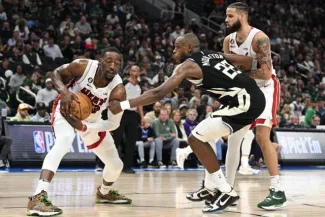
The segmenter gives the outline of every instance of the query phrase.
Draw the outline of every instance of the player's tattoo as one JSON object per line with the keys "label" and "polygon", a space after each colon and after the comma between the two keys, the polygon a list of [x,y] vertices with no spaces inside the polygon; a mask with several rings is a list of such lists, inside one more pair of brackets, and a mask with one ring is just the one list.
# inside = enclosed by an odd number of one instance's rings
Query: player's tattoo
{"label": "player's tattoo", "polygon": [[258,63],[259,65],[258,69],[250,71],[250,77],[254,78],[255,79],[261,79],[266,80],[270,78],[270,74],[272,74],[272,62],[270,45],[270,41],[268,37],[266,36],[264,36],[256,41],[257,45],[258,51],[256,54]]}

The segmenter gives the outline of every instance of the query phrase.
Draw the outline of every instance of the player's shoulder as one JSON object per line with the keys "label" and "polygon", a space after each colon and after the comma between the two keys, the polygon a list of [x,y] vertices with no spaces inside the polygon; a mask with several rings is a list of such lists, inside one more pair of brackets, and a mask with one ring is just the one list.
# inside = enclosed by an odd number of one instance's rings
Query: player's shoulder
{"label": "player's shoulder", "polygon": [[262,38],[270,40],[269,39],[269,38],[266,34],[265,32],[264,34],[264,32],[260,30],[261,31],[258,31],[255,35],[253,39],[253,41],[256,41]]}
{"label": "player's shoulder", "polygon": [[76,70],[84,71],[87,67],[88,63],[91,63],[89,62],[94,60],[84,59],[76,59],[72,61],[69,65],[69,69]]}

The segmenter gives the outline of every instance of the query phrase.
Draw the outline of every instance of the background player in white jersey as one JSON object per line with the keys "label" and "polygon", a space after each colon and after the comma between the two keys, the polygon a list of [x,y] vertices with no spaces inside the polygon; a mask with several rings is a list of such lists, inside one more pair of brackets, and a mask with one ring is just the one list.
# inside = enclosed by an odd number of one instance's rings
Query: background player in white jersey
{"label": "background player in white jersey", "polygon": [[[105,165],[102,184],[97,188],[96,203],[131,203],[131,200],[112,189],[112,184],[116,181],[120,174],[123,167],[123,163],[120,159],[113,140],[109,131],[116,129],[119,125],[122,114],[114,115],[108,111],[108,120],[101,119],[101,114],[103,110],[107,108],[109,101],[113,100],[122,101],[126,99],[126,92],[121,79],[117,73],[121,63],[122,58],[120,52],[115,48],[107,48],[102,55],[100,62],[88,59],[78,59],[69,64],[66,64],[53,71],[50,76],[57,90],[60,94],[53,106],[52,117],[52,121],[53,128],[56,138],[55,144],[44,160],[37,188],[34,194],[29,200],[27,211],[27,215],[35,215],[46,216],[62,214],[62,210],[51,203],[47,197],[47,191],[50,183],[64,155],[69,151],[75,136],[75,130],[78,130],[83,141],[87,146],[91,150],[98,156]],[[86,94],[92,100],[92,113],[86,120],[80,121],[73,116],[74,111],[70,104],[72,100],[77,99],[75,94],[79,92]],[[68,88],[64,85],[69,82]]]}
{"label": "background player in white jersey", "polygon": [[[285,194],[280,184],[277,153],[275,147],[270,140],[270,132],[272,127],[276,126],[276,114],[278,107],[280,94],[279,81],[276,77],[272,64],[270,42],[268,36],[263,32],[253,27],[248,24],[248,15],[249,7],[244,3],[239,2],[229,5],[226,11],[226,20],[227,29],[233,32],[225,38],[223,47],[225,53],[230,53],[241,54],[247,56],[251,56],[253,60],[252,64],[252,68],[249,72],[249,76],[255,80],[265,96],[267,104],[264,111],[252,125],[256,125],[256,139],[261,148],[271,178],[270,193],[265,199],[257,205],[260,208],[270,210],[277,209],[285,206],[286,199]],[[239,146],[248,131],[242,130],[229,136],[227,157],[226,164],[227,175],[229,183],[233,185],[237,168],[239,163]]]}

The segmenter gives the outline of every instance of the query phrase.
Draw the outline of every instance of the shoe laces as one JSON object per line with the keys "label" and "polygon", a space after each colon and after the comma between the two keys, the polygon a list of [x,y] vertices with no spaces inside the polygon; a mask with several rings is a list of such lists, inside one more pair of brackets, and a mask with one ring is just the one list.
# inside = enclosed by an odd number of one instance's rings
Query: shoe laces
{"label": "shoe laces", "polygon": [[117,190],[111,190],[110,193],[111,194],[115,196],[120,196],[119,191]]}
{"label": "shoe laces", "polygon": [[51,201],[50,201],[46,195],[44,195],[40,197],[40,201],[46,205],[47,206],[53,206]]}

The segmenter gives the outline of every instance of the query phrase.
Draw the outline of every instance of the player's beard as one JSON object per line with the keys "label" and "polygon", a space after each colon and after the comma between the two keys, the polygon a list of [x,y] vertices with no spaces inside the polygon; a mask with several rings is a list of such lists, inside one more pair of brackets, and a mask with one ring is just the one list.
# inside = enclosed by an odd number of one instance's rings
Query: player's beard
{"label": "player's beard", "polygon": [[239,19],[237,19],[237,21],[231,26],[227,27],[226,31],[227,35],[228,35],[239,30],[241,28],[241,24]]}

